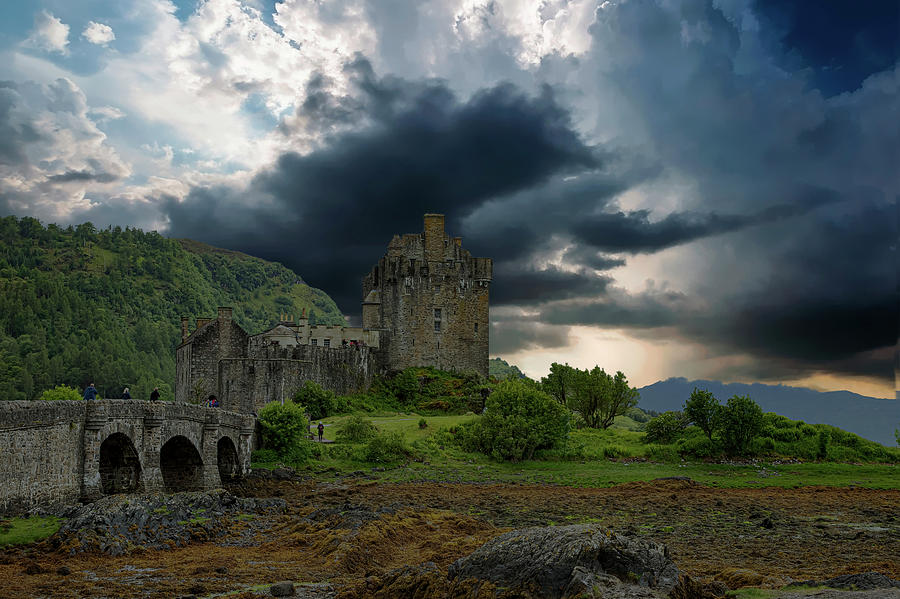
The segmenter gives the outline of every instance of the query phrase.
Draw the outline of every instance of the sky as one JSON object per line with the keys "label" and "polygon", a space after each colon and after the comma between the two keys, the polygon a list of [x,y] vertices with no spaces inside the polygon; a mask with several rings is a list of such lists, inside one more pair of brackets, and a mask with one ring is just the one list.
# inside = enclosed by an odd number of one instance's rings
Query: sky
{"label": "sky", "polygon": [[899,5],[893,0],[808,2],[783,0],[135,0],[32,0],[0,6],[0,212],[63,224],[128,225],[194,239],[282,262],[333,297],[345,314],[359,317],[362,280],[394,234],[420,232],[424,212],[444,213],[448,232],[474,254],[495,260],[491,297],[491,355],[506,358],[532,376],[546,375],[551,361],[623,371],[638,386],[675,376],[737,382],[781,383],[894,398],[898,363],[898,200],[900,196]]}

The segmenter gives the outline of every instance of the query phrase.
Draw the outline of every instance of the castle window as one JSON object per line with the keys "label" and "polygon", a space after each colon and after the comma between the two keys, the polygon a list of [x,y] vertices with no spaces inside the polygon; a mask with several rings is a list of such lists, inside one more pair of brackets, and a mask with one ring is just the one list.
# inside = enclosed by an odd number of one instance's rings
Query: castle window
{"label": "castle window", "polygon": [[311,341],[311,345],[313,346],[317,346],[318,344],[318,340],[314,338],[312,338]]}
{"label": "castle window", "polygon": [[478,323],[475,323],[474,326],[474,332],[477,336],[478,330]]}
{"label": "castle window", "polygon": [[440,308],[434,308],[434,330],[439,333],[441,330],[442,313]]}
{"label": "castle window", "polygon": [[330,343],[331,339],[329,338],[325,338],[323,342],[324,347],[330,347]]}

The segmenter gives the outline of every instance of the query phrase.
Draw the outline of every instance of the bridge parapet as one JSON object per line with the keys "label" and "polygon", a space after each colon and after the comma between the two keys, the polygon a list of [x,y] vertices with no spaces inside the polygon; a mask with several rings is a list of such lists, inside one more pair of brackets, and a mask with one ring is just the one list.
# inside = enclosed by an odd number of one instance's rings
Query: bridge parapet
{"label": "bridge parapet", "polygon": [[[30,401],[0,402],[0,514],[22,511],[41,505],[71,503],[78,499],[93,499],[105,493],[118,492],[179,490],[177,485],[187,480],[193,489],[219,487],[223,478],[248,472],[256,420],[253,416],[204,406],[135,400],[97,400],[93,401]],[[189,458],[192,471],[179,471],[177,461]]]}

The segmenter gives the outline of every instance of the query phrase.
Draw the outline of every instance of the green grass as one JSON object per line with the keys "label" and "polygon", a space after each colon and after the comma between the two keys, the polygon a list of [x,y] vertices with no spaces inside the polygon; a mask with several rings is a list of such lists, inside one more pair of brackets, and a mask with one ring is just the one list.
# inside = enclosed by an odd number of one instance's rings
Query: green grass
{"label": "green grass", "polygon": [[31,543],[48,537],[57,531],[61,525],[62,519],[54,516],[34,516],[26,518],[14,518],[10,520],[0,520],[0,546],[17,545]]}
{"label": "green grass", "polygon": [[[606,487],[624,483],[682,475],[707,486],[727,488],[795,488],[805,486],[855,486],[880,489],[900,489],[896,464],[823,462],[809,461],[803,463],[783,464],[764,459],[753,462],[731,464],[709,463],[699,460],[682,461],[674,451],[662,451],[673,447],[643,444],[641,433],[616,426],[606,430],[583,429],[572,431],[565,447],[542,452],[537,459],[516,463],[500,462],[481,454],[463,451],[454,443],[450,428],[479,417],[473,414],[449,416],[425,416],[428,426],[422,430],[418,424],[422,416],[416,413],[397,412],[366,415],[381,432],[398,432],[413,450],[414,459],[388,466],[366,462],[362,457],[364,444],[339,442],[315,446],[318,456],[305,463],[292,465],[324,478],[362,470],[370,473],[373,467],[385,468],[375,474],[382,480],[393,482],[429,481],[552,484],[580,487]],[[331,440],[340,423],[350,416],[343,415],[326,419],[325,437]],[[274,464],[259,464],[264,468]]]}

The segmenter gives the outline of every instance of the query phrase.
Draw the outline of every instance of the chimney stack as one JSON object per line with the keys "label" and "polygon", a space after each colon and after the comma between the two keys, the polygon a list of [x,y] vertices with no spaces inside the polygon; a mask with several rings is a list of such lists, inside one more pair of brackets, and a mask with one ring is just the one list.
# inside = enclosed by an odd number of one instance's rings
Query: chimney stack
{"label": "chimney stack", "polygon": [[232,317],[232,307],[218,307],[218,319],[221,321],[231,321]]}
{"label": "chimney stack", "polygon": [[181,316],[181,325],[182,343],[186,340],[189,335],[189,320],[187,316]]}

